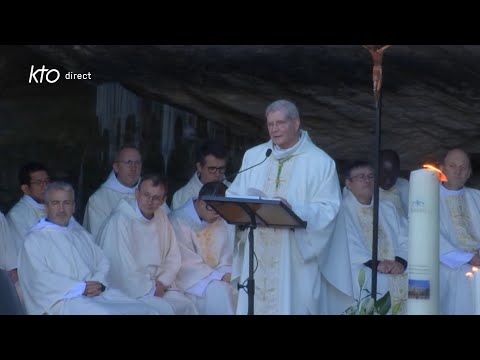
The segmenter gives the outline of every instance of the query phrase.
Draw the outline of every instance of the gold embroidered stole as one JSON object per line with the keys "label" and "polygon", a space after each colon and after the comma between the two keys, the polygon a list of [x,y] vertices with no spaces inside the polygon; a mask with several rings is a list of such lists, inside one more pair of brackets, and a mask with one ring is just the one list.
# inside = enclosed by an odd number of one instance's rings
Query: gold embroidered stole
{"label": "gold embroidered stole", "polygon": [[[366,207],[362,206],[357,206],[357,215],[367,248],[371,250],[372,249],[373,235],[373,207],[371,206]],[[393,247],[391,239],[389,239],[379,221],[378,228],[378,260],[386,260],[384,259],[394,260],[395,256]]]}
{"label": "gold embroidered stole", "polygon": [[469,211],[464,194],[457,196],[446,196],[445,201],[447,205],[452,223],[453,229],[456,236],[458,246],[465,251],[475,253],[480,246],[480,242],[475,238]]}
{"label": "gold embroidered stole", "polygon": [[[404,272],[403,274],[395,275],[388,274],[388,283],[391,299],[392,307],[396,304],[401,304],[397,315],[406,314],[406,303],[408,292],[408,275]],[[372,248],[373,236],[373,206],[363,207],[365,206],[357,206],[357,215],[367,248],[371,250]],[[378,260],[395,260],[395,251],[392,240],[384,230],[379,219],[378,230]]]}
{"label": "gold embroidered stole", "polygon": [[393,203],[398,213],[402,216],[406,217],[406,215],[402,204],[400,191],[396,188],[392,188],[389,190],[384,190],[380,188],[380,199],[383,200],[387,200]]}
{"label": "gold embroidered stole", "polygon": [[[284,229],[258,227],[255,231],[255,251],[258,261],[258,266],[255,276],[255,312],[258,314],[280,314],[280,305],[279,301],[280,297],[280,266],[282,239],[285,234]],[[290,161],[295,155],[291,155],[283,159],[271,161],[267,172],[267,176],[261,189],[268,197],[280,197],[287,198],[289,182],[294,161]]]}

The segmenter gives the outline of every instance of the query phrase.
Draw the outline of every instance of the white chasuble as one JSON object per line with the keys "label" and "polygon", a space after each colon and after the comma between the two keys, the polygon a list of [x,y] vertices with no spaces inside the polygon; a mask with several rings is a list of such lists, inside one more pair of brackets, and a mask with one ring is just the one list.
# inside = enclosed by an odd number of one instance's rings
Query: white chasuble
{"label": "white chasuble", "polygon": [[[92,234],[97,244],[98,244],[98,236],[100,229],[122,198],[135,199],[135,191],[138,185],[138,184],[131,188],[125,186],[119,182],[114,172],[112,171],[106,181],[101,186],[89,199],[86,206],[83,222],[84,228]],[[168,215],[169,211],[168,205],[165,202],[162,206],[163,211]]]}
{"label": "white chasuble", "polygon": [[[62,227],[42,219],[28,234],[18,260],[18,273],[26,307],[28,314],[60,314],[64,315],[75,314],[158,314],[156,309],[126,296],[119,290],[110,288],[107,278],[109,263],[103,252],[92,240],[92,236],[71,218],[67,227]],[[79,293],[71,297],[66,296],[85,281],[97,281],[106,286],[106,290],[97,296],[87,297]]]}
{"label": "white chasuble", "polygon": [[[364,297],[368,294],[365,290],[371,291],[372,271],[365,263],[369,262],[372,258],[373,226],[373,201],[368,205],[361,204],[348,189],[344,188],[344,195],[339,217],[344,219],[345,223],[339,223],[336,227],[345,227],[346,231],[340,234],[346,236],[348,240],[354,293],[357,300]],[[408,231],[406,218],[399,215],[393,204],[388,201],[380,200],[379,205],[378,242],[378,260],[394,260],[397,256],[408,262]],[[404,314],[406,310],[406,302],[408,294],[408,277],[406,272],[398,275],[386,274],[377,272],[377,299],[381,298],[386,292],[390,292],[392,307],[396,305],[400,307],[397,314]],[[365,271],[365,279],[364,290],[361,295],[358,280],[358,276],[361,269]]]}
{"label": "white chasuble", "polygon": [[221,280],[224,275],[232,272],[233,240],[233,226],[227,225],[223,219],[219,218],[211,224],[200,219],[194,207],[194,203],[191,198],[184,206],[170,213],[169,217],[175,231],[182,258],[182,264],[176,280],[178,286],[185,291],[196,304],[200,314],[233,314],[235,310],[237,292],[230,283]]}
{"label": "white chasuble", "polygon": [[37,202],[28,195],[24,195],[11,209],[6,216],[7,221],[9,225],[11,235],[9,248],[10,246],[16,253],[15,259],[18,255],[23,246],[27,233],[36,225],[41,218],[46,216],[45,206]]}
{"label": "white chasuble", "polygon": [[[136,200],[128,199],[121,199],[118,205],[106,222],[99,235],[99,243],[112,264],[109,273],[109,279],[113,287],[118,288],[131,297],[144,301],[155,307],[163,314],[175,313],[180,314],[197,314],[194,306],[176,286],[174,282],[181,265],[181,257],[172,226],[161,208],[157,210],[151,220],[146,219],[140,212]],[[163,297],[154,296],[157,280],[168,288]]]}
{"label": "white chasuble", "polygon": [[[252,148],[245,153],[241,169],[245,169],[264,160],[267,149],[274,149],[273,154],[262,164],[237,175],[235,180],[227,191],[227,195],[250,195],[251,188],[260,191],[271,197],[279,196],[286,199],[296,214],[308,223],[306,229],[294,229],[257,227],[254,231],[255,244],[254,248],[258,264],[254,277],[255,281],[255,314],[314,314],[341,313],[341,308],[351,303],[352,287],[347,244],[344,237],[340,237],[338,241],[331,241],[334,228],[334,221],[340,205],[340,189],[334,161],[324,152],[312,143],[306,131],[302,131],[299,142],[286,152],[274,148],[271,141]],[[234,258],[234,266],[232,278],[242,283],[248,278],[248,265],[249,247],[247,230],[237,236]],[[242,291],[239,295],[237,314],[247,314],[248,296]]]}
{"label": "white chasuble", "polygon": [[465,187],[457,191],[449,190],[440,185],[440,301],[441,313],[450,315],[461,314],[475,314],[473,281],[465,275],[473,267],[468,263],[477,252],[480,247],[480,190]]}

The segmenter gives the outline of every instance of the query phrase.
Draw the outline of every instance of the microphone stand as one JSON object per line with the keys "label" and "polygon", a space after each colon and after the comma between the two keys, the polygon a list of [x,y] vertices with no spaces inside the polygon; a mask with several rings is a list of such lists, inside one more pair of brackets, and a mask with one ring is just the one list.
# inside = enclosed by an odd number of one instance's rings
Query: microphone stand
{"label": "microphone stand", "polygon": [[248,237],[249,243],[249,275],[247,281],[247,285],[238,284],[237,287],[238,290],[246,288],[246,292],[248,297],[248,315],[254,315],[254,299],[255,291],[254,268],[254,229],[257,227],[255,213],[246,205],[242,203],[242,207],[246,213],[250,215],[250,224],[246,226],[249,228],[249,233]]}
{"label": "microphone stand", "polygon": [[[249,275],[247,281],[247,285],[240,284],[236,285],[238,290],[246,288],[246,292],[248,297],[248,315],[254,315],[254,295],[255,291],[254,268],[254,230],[257,226],[256,221],[256,216],[252,209],[245,204],[241,205],[244,210],[250,217],[250,224],[245,226],[250,229],[249,230],[248,238],[249,242]],[[265,154],[265,158],[259,163],[249,167],[234,174],[228,176],[226,179],[230,178],[253,168],[264,163],[271,154],[272,150],[268,148]]]}
{"label": "microphone stand", "polygon": [[229,175],[225,177],[225,181],[226,179],[227,181],[237,175],[253,168],[260,165],[266,161],[270,155],[271,155],[272,151],[271,149],[267,149],[265,156],[265,157],[261,162],[244,169],[235,173]]}

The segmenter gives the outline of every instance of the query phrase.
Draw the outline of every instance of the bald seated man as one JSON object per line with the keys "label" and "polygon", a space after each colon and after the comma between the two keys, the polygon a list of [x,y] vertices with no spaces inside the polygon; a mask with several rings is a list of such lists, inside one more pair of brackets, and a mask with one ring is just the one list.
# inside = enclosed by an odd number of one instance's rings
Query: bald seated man
{"label": "bald seated man", "polygon": [[[97,242],[99,232],[102,226],[115,208],[121,199],[125,198],[135,200],[135,192],[139,184],[142,168],[142,157],[137,147],[133,145],[126,144],[121,147],[118,152],[112,165],[112,171],[105,182],[101,186],[89,199],[86,208],[83,223],[84,228],[92,234]],[[161,207],[167,215],[170,211],[168,206],[165,202]]]}
{"label": "bald seated man", "polygon": [[466,187],[465,184],[472,174],[471,163],[469,157],[466,152],[458,148],[454,148],[447,152],[440,167],[449,180],[440,184],[440,301],[441,313],[450,315],[459,314],[474,314],[475,310],[473,280],[464,275],[474,266],[480,266],[479,250],[480,246],[480,191],[472,188]]}

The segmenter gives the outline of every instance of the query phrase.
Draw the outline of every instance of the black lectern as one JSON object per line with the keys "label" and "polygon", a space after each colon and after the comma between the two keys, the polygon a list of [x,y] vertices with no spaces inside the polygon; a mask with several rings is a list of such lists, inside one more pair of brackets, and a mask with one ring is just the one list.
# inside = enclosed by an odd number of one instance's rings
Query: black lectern
{"label": "black lectern", "polygon": [[268,199],[257,197],[248,196],[242,197],[229,197],[203,196],[201,199],[211,206],[227,223],[231,224],[244,226],[249,228],[249,275],[246,286],[241,284],[237,285],[239,289],[246,287],[246,291],[248,296],[248,315],[254,315],[254,296],[255,286],[253,274],[254,272],[254,236],[253,231],[257,226],[295,228],[306,228],[307,222],[298,217],[292,210],[279,199]]}

